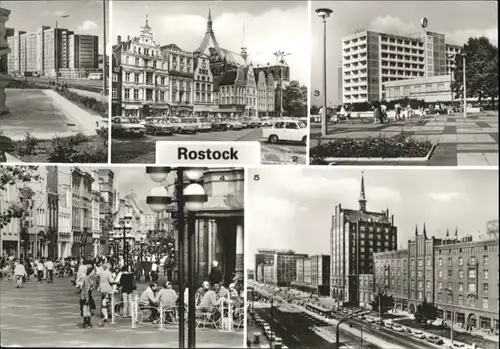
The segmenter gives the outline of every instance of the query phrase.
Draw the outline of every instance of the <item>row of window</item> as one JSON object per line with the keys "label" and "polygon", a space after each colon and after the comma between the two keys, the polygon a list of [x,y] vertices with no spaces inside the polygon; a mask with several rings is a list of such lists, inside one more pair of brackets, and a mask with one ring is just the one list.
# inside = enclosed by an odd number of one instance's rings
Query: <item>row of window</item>
{"label": "row of window", "polygon": [[[151,94],[145,95],[142,90],[134,89],[129,89],[125,88],[124,91],[124,99],[128,100],[130,99],[139,101],[143,100],[147,100],[152,101],[154,96]],[[171,97],[171,102],[177,102],[190,101],[191,96],[189,92],[183,94],[179,93],[179,94],[172,90]],[[159,91],[156,101],[166,101],[167,92],[163,91]],[[115,97],[111,96],[116,99],[116,91],[111,92],[115,95]],[[207,93],[209,99],[211,95]],[[133,91],[132,94],[132,99],[131,96],[131,91]]]}
{"label": "row of window", "polygon": [[[473,278],[473,279],[477,277],[476,273],[476,269],[469,269],[468,272],[468,278]],[[489,275],[489,271],[485,269],[484,271],[483,269],[483,279],[488,280]],[[463,277],[463,270],[459,270],[458,273],[459,278],[462,279]],[[438,277],[441,278],[443,277],[443,272],[444,271],[440,270],[438,272]],[[451,277],[452,275],[452,270],[448,270],[448,276]]]}

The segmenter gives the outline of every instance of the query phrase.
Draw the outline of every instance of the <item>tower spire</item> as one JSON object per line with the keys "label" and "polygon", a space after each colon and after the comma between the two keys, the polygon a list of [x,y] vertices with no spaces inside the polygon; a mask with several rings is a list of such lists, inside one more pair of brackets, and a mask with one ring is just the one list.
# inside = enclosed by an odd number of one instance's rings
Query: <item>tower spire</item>
{"label": "tower spire", "polygon": [[359,201],[359,210],[363,212],[366,211],[366,202],[367,202],[365,193],[364,178],[364,172],[362,172],[361,184],[360,197],[358,203]]}
{"label": "tower spire", "polygon": [[245,65],[247,65],[247,59],[248,55],[246,46],[245,45],[245,25],[246,24],[242,23],[242,34],[241,51],[241,56],[243,57],[245,61]]}
{"label": "tower spire", "polygon": [[207,22],[207,33],[213,33],[213,25],[211,13],[211,9],[209,5],[208,19]]}
{"label": "tower spire", "polygon": [[426,232],[426,228],[425,221],[423,227],[423,232],[424,238],[427,238]]}
{"label": "tower spire", "polygon": [[418,236],[418,224],[416,224],[415,229],[415,236]]}

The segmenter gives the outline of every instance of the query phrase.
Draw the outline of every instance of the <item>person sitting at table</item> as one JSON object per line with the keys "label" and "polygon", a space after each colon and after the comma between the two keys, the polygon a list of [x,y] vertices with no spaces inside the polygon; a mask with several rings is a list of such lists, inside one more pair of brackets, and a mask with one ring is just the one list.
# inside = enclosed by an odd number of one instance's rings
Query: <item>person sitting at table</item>
{"label": "person sitting at table", "polygon": [[158,299],[159,304],[161,304],[163,308],[168,308],[175,307],[178,297],[176,292],[172,288],[172,286],[170,282],[166,282],[163,286],[163,287],[158,293],[157,299]]}
{"label": "person sitting at table", "polygon": [[239,296],[238,292],[235,287],[235,284],[233,283],[232,282],[229,286],[229,295],[231,299],[235,299],[239,298]]}
{"label": "person sitting at table", "polygon": [[158,307],[158,300],[155,294],[158,286],[154,283],[150,283],[149,287],[141,294],[139,301],[139,309],[145,309],[150,308],[151,311],[150,320],[152,322],[155,324],[157,323],[158,315],[159,315],[157,305]]}
{"label": "person sitting at table", "polygon": [[208,281],[204,281],[202,285],[196,292],[196,294],[198,294],[201,299],[209,288],[210,287],[210,283]]}
{"label": "person sitting at table", "polygon": [[214,283],[213,288],[218,298],[222,298],[227,299],[229,298],[229,291],[222,285],[218,283]]}
{"label": "person sitting at table", "polygon": [[209,285],[199,305],[199,309],[203,312],[213,313],[213,321],[216,322],[220,319],[220,312],[216,311],[217,307],[221,304],[221,299],[217,299],[217,297],[216,292],[212,289],[213,288]]}

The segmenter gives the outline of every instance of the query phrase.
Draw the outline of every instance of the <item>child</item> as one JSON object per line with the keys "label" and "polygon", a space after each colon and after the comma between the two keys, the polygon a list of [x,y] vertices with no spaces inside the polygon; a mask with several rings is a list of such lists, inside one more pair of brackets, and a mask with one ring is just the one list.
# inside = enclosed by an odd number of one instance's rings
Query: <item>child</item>
{"label": "child", "polygon": [[107,324],[109,319],[110,311],[111,299],[111,295],[107,293],[102,297],[101,304],[101,310],[103,317],[99,323],[98,322],[98,327],[101,327]]}

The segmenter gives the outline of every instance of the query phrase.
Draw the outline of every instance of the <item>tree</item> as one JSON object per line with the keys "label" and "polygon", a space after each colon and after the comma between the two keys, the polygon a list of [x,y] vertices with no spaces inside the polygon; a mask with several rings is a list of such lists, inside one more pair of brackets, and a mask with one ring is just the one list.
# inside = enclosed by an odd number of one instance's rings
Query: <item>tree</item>
{"label": "tree", "polygon": [[[471,37],[464,46],[463,51],[466,57],[466,92],[468,97],[478,98],[479,102],[485,98],[492,98],[492,104],[499,93],[498,76],[498,48],[493,45],[486,37]],[[456,67],[454,71],[454,80],[452,84],[452,89],[456,98],[463,98],[463,57],[457,54],[456,59]]]}
{"label": "tree", "polygon": [[30,202],[35,194],[31,188],[27,184],[33,181],[37,181],[40,177],[37,171],[39,167],[35,166],[16,165],[16,166],[2,166],[0,168],[0,192],[6,191],[7,187],[17,183],[19,187],[19,194],[17,202],[9,203],[6,208],[2,207],[0,209],[0,229],[10,223],[12,219],[21,218],[27,213],[30,207]]}
{"label": "tree", "polygon": [[288,86],[284,89],[283,94],[283,107],[284,111],[286,111],[288,115],[296,117],[307,117],[307,87],[303,85],[301,86],[298,81],[291,81]]}
{"label": "tree", "polygon": [[[372,305],[372,310],[377,311],[380,309],[380,312],[381,314],[389,312],[387,311],[394,306],[394,301],[393,296],[390,296],[385,293],[381,292],[380,291],[370,303],[371,307]],[[380,303],[380,308],[379,307],[379,301]]]}
{"label": "tree", "polygon": [[414,316],[415,320],[421,323],[426,323],[428,319],[429,320],[435,320],[437,317],[437,307],[432,303],[428,303],[425,299],[422,303],[417,306]]}

